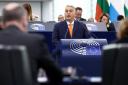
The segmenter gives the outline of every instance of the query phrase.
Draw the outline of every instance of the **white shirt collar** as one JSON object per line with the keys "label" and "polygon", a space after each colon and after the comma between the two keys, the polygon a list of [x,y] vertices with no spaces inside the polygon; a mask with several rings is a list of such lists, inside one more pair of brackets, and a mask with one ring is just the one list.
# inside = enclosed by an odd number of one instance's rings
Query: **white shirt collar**
{"label": "white shirt collar", "polygon": [[[67,21],[66,20],[67,24],[68,25],[71,23]],[[70,24],[74,25],[74,21]]]}

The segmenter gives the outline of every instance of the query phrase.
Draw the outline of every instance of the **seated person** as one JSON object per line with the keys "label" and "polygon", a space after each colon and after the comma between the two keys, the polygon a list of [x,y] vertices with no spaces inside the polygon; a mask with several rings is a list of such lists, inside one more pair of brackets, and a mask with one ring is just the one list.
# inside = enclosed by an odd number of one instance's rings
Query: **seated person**
{"label": "seated person", "polygon": [[93,19],[92,17],[88,19],[88,22],[94,22],[94,17]]}
{"label": "seated person", "polygon": [[58,22],[64,21],[64,16],[63,15],[59,15],[58,18]]}
{"label": "seated person", "polygon": [[81,21],[85,21],[87,20],[81,17],[82,15],[82,8],[80,7],[76,7],[75,9],[76,13],[75,11],[75,16],[76,20]]}
{"label": "seated person", "polygon": [[113,23],[109,23],[109,15],[105,13],[103,13],[100,18],[99,22],[104,22],[106,25],[108,31],[115,31],[115,28]]}
{"label": "seated person", "polygon": [[4,28],[2,16],[0,16],[0,30],[2,30]]}

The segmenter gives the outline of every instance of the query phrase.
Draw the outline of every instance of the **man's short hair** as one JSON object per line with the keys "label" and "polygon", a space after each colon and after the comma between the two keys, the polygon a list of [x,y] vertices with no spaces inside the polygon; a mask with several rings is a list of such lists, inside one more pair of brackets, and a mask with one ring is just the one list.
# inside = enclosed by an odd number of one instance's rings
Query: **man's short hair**
{"label": "man's short hair", "polygon": [[23,7],[19,5],[17,6],[16,7],[12,9],[8,9],[4,8],[2,12],[3,17],[2,15],[3,18],[3,22],[5,22],[9,21],[14,20],[18,21],[21,20],[22,16],[26,15],[25,14],[25,11]]}
{"label": "man's short hair", "polygon": [[74,9],[75,12],[75,7],[72,5],[66,5],[65,9],[66,7],[70,7]]}
{"label": "man's short hair", "polygon": [[82,8],[80,7],[76,7],[75,10],[78,11],[76,10],[81,10],[82,12]]}

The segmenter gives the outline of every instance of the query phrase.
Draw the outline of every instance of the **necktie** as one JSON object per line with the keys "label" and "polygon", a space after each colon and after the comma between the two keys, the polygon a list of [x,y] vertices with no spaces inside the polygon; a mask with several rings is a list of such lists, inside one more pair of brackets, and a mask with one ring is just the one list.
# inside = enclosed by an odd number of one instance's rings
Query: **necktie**
{"label": "necktie", "polygon": [[73,25],[70,23],[68,26],[69,32],[71,37],[72,37]]}

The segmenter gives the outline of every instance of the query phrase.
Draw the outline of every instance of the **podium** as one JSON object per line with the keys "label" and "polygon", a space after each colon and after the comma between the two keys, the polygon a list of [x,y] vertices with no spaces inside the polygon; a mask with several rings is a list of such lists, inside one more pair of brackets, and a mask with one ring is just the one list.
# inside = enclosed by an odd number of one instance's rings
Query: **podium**
{"label": "podium", "polygon": [[62,69],[67,68],[69,69],[69,66],[71,70],[74,69],[75,69],[76,72],[72,75],[76,75],[80,77],[86,76],[93,77],[97,77],[101,76],[101,70],[102,62],[101,64],[102,60],[101,62],[102,46],[103,46],[107,44],[107,40],[105,39],[61,39],[61,45],[62,55],[60,59],[60,64],[62,68]]}

